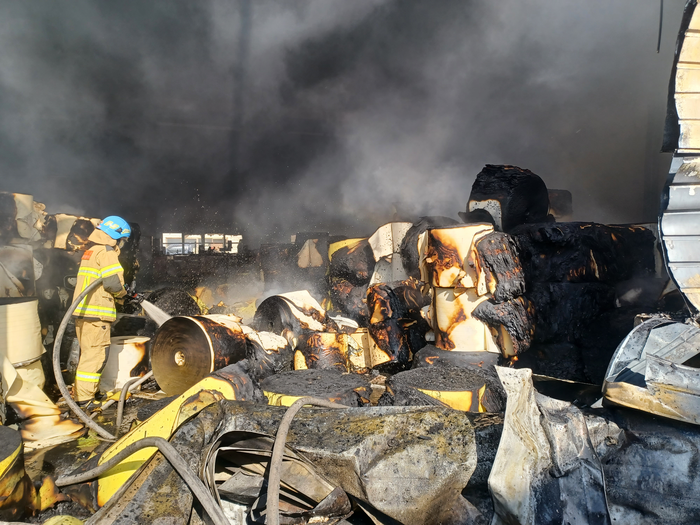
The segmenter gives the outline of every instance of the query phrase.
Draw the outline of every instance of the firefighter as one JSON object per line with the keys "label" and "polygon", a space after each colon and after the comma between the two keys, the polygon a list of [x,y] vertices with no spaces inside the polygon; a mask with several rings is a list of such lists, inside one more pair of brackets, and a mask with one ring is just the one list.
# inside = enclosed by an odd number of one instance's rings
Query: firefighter
{"label": "firefighter", "polygon": [[99,278],[103,279],[102,284],[84,298],[74,311],[76,333],[80,347],[80,357],[77,369],[73,395],[79,406],[88,409],[98,409],[101,404],[95,397],[98,391],[100,376],[108,358],[111,325],[116,319],[115,301],[119,301],[127,294],[124,284],[123,269],[118,259],[120,249],[132,231],[129,224],[119,216],[109,216],[102,221],[89,237],[81,262],[73,300],[89,285]]}

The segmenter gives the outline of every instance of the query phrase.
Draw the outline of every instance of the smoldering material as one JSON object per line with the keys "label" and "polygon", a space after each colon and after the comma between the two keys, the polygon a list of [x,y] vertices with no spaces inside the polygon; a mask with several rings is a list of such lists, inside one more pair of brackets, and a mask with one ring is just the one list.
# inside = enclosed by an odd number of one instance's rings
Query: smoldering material
{"label": "smoldering material", "polygon": [[309,369],[280,373],[269,377],[262,382],[261,386],[271,404],[279,404],[275,402],[280,396],[284,396],[295,399],[299,397],[308,396],[320,397],[343,405],[356,407],[368,404],[371,391],[369,381],[361,375],[344,373],[339,370],[326,369],[320,370]]}
{"label": "smoldering material", "polygon": [[509,232],[521,224],[547,222],[549,206],[549,198],[546,185],[542,179],[536,174],[527,169],[523,169],[516,166],[487,164],[477,175],[470,194],[466,212],[459,215],[465,223],[475,222],[473,214],[479,210],[483,210],[491,214],[496,230]]}

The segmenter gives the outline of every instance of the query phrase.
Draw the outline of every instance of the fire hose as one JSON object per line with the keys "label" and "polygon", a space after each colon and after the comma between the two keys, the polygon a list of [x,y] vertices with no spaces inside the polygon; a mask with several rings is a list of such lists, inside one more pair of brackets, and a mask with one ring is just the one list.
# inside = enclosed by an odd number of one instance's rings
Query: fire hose
{"label": "fire hose", "polygon": [[[63,380],[60,365],[60,350],[64,334],[72,314],[83,299],[86,296],[95,289],[102,283],[102,279],[98,278],[88,286],[80,293],[69,307],[60,324],[55,338],[53,350],[53,368],[56,382],[62,395],[68,406],[77,417],[89,428],[93,430],[104,439],[115,441],[117,438],[101,427],[88,416],[77,404],[72,398]],[[135,388],[136,384],[130,385],[128,383],[121,393],[120,400],[120,405],[123,413],[123,405],[126,395],[126,387],[131,386]],[[147,379],[151,375],[147,375],[141,378],[139,384]],[[120,420],[117,429],[117,433],[121,422]],[[138,377],[135,381],[139,381]]]}
{"label": "fire hose", "polygon": [[62,395],[68,406],[79,419],[89,428],[93,430],[102,437],[109,440],[116,440],[116,437],[111,434],[101,427],[88,416],[77,404],[72,398],[63,380],[60,364],[60,350],[63,336],[72,314],[86,295],[102,284],[102,278],[99,278],[86,287],[76,298],[67,310],[57,331],[53,349],[53,368],[56,382]]}
{"label": "fire hose", "polygon": [[267,516],[266,525],[279,525],[279,500],[281,477],[282,461],[287,437],[293,418],[304,405],[309,405],[330,408],[348,408],[344,405],[338,404],[324,399],[312,397],[302,397],[294,402],[285,413],[279,425],[273,446],[272,454],[269,465],[268,486],[268,491],[266,509]]}
{"label": "fire hose", "polygon": [[149,447],[157,447],[163,455],[188,486],[194,495],[199,501],[215,525],[230,525],[222,509],[200,479],[193,473],[185,461],[168,441],[161,437],[146,437],[129,445],[107,461],[92,470],[74,475],[61,477],[56,480],[56,487],[62,487],[92,480],[115,466],[139,450]]}

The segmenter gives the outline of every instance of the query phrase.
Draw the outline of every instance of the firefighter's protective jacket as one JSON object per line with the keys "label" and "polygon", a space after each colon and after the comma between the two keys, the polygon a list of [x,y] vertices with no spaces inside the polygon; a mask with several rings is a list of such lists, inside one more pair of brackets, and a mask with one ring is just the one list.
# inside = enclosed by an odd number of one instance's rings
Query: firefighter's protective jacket
{"label": "firefighter's protective jacket", "polygon": [[91,318],[111,322],[116,320],[115,298],[120,298],[126,295],[124,284],[123,269],[118,259],[119,250],[116,246],[116,241],[100,230],[96,228],[88,240],[88,247],[82,257],[75,290],[73,300],[93,282],[100,277],[104,280],[102,285],[85,297],[72,314],[76,317]]}

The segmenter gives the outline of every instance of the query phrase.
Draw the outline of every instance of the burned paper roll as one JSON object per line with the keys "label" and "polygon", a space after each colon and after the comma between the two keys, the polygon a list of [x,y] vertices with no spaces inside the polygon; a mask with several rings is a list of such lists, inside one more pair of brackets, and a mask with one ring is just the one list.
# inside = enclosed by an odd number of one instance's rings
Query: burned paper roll
{"label": "burned paper roll", "polygon": [[476,269],[478,277],[477,290],[479,295],[491,294],[495,302],[500,303],[523,295],[526,289],[524,273],[521,265],[517,246],[512,236],[501,232],[494,232],[479,239],[475,244],[475,252],[471,253],[474,257],[469,259],[468,264]]}
{"label": "burned paper roll", "polygon": [[106,363],[100,377],[100,390],[109,392],[120,389],[133,377],[138,377],[144,374],[149,370],[148,361],[148,349],[149,337],[133,336],[112,336]]}
{"label": "burned paper roll", "polygon": [[355,285],[344,279],[337,279],[332,282],[330,289],[330,294],[332,305],[344,315],[356,321],[362,327],[366,327],[368,323],[368,313],[366,300],[368,285]]}
{"label": "burned paper roll", "polygon": [[549,198],[546,185],[539,176],[529,170],[509,165],[493,165],[487,164],[477,176],[473,185],[465,213],[460,212],[460,216],[466,223],[473,222],[471,215],[483,209],[490,214],[498,231],[510,232],[515,227],[522,224],[546,222],[548,220]]}
{"label": "burned paper roll", "polygon": [[399,251],[404,269],[408,276],[416,279],[420,279],[420,255],[418,249],[418,240],[422,233],[429,229],[442,228],[458,224],[456,220],[448,217],[436,216],[426,216],[421,218],[410,227],[403,238]]}
{"label": "burned paper roll", "polygon": [[568,342],[575,342],[583,336],[592,320],[605,311],[614,309],[614,288],[606,284],[600,283],[534,283],[525,296],[534,304],[536,329],[534,335],[534,341],[543,343]]}
{"label": "burned paper roll", "polygon": [[293,350],[289,343],[284,337],[268,332],[251,332],[246,334],[247,340],[247,360],[249,364],[249,373],[255,380],[260,381],[274,374],[292,370],[293,362]]}
{"label": "burned paper roll", "polygon": [[470,225],[427,230],[419,240],[419,251],[421,255],[420,269],[422,282],[426,282],[435,287],[452,287],[473,288],[477,286],[479,276],[474,267],[468,265],[468,258],[475,259],[474,252],[474,244],[480,239],[494,231],[492,226],[488,224],[474,224]]}
{"label": "burned paper roll", "polygon": [[487,324],[493,333],[496,342],[504,356],[509,357],[520,354],[529,348],[533,340],[535,329],[535,307],[526,297],[519,297],[502,303],[497,303],[492,299],[479,303],[472,313],[473,317]]}
{"label": "burned paper roll", "polygon": [[500,349],[494,340],[493,336],[487,325],[473,316],[473,310],[481,303],[489,299],[487,295],[479,297],[474,289],[433,288],[433,318],[432,327],[435,334],[435,346],[443,350],[478,352],[486,351],[500,353]]}
{"label": "burned paper roll", "polygon": [[246,332],[252,330],[222,315],[210,316],[174,317],[165,322],[159,329],[153,341],[151,352],[151,364],[155,379],[163,391],[170,395],[180,394],[214,371],[245,359],[247,354],[247,343]]}
{"label": "burned paper roll", "polygon": [[368,308],[370,313],[369,333],[379,349],[384,352],[393,365],[400,367],[406,366],[413,352],[416,352],[425,345],[425,335],[429,328],[428,324],[421,318],[420,309],[423,301],[414,296],[421,293],[417,290],[417,281],[410,282],[404,281],[399,283],[379,284],[369,288],[367,299]]}
{"label": "burned paper roll", "polygon": [[435,367],[417,368],[398,373],[388,379],[384,402],[393,397],[393,406],[441,405],[469,412],[502,412],[505,408],[505,394],[493,367]]}
{"label": "burned paper roll", "polygon": [[490,368],[498,364],[499,358],[498,354],[491,352],[459,352],[443,350],[429,344],[415,354],[412,363],[412,368],[437,367]]}
{"label": "burned paper roll", "polygon": [[299,338],[294,356],[294,370],[313,369],[332,369],[344,372],[349,370],[348,352],[358,350],[357,345],[349,346],[349,340],[354,341],[348,334],[341,333],[317,332],[315,333],[302,334]]}
{"label": "burned paper roll", "polygon": [[335,370],[325,369],[327,370],[300,370],[273,375],[264,380],[261,385],[270,405],[288,406],[301,397],[310,396],[317,397],[348,406],[357,407],[368,404],[371,393],[370,382],[362,376],[357,374],[348,374]]}
{"label": "burned paper roll", "polygon": [[257,310],[252,324],[256,330],[271,332],[285,337],[292,345],[296,347],[296,339],[304,332],[315,332],[335,330],[335,324],[329,317],[321,305],[310,295],[308,291],[290,292],[269,297],[260,304]]}
{"label": "burned paper roll", "polygon": [[30,245],[8,245],[0,247],[0,298],[12,297],[10,298],[33,297],[36,295],[35,278],[35,269],[33,255],[33,251]]}
{"label": "burned paper roll", "polygon": [[604,282],[612,284],[638,276],[651,276],[655,270],[655,238],[652,231],[638,226],[611,226],[594,223],[566,223],[534,224],[521,226],[512,232],[519,248],[520,257],[527,283],[542,282]]}
{"label": "burned paper roll", "polygon": [[329,250],[330,263],[329,264],[329,277],[332,279],[343,279],[348,281],[355,286],[366,284],[370,281],[375,265],[374,255],[368,239],[347,239],[349,240],[339,241],[330,245]]}

